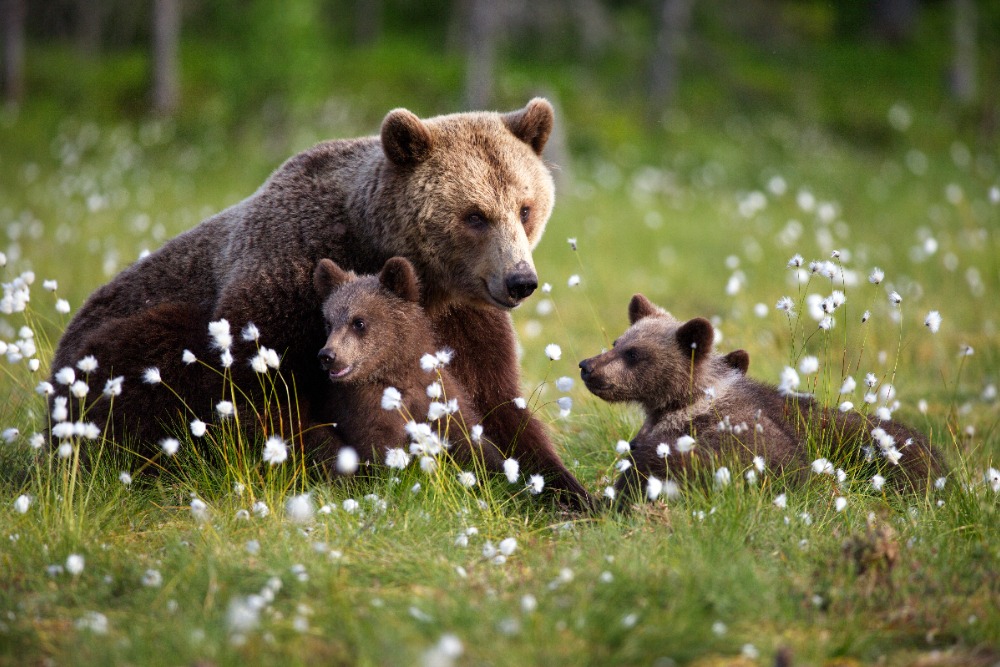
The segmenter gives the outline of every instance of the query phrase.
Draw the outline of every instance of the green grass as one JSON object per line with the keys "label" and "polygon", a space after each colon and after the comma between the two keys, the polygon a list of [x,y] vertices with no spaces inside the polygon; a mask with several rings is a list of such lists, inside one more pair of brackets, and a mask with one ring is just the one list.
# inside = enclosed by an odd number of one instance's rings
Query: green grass
{"label": "green grass", "polygon": [[[177,121],[117,118],[142,72],[131,56],[116,62],[112,82],[88,73],[95,88],[70,88],[0,118],[0,218],[5,224],[3,283],[30,269],[36,274],[27,311],[0,317],[0,341],[15,342],[23,325],[33,332],[40,369],[0,359],[0,428],[19,428],[0,456],[0,664],[259,664],[448,664],[448,636],[462,644],[454,664],[770,664],[779,648],[790,648],[797,664],[990,664],[1000,656],[1000,550],[996,537],[1000,496],[983,483],[984,471],[1000,462],[997,319],[1000,208],[988,192],[999,184],[996,147],[929,106],[927,90],[872,87],[862,112],[847,100],[807,114],[778,64],[754,54],[735,53],[729,82],[764,98],[746,109],[700,72],[684,88],[687,113],[673,113],[662,128],[645,130],[640,111],[615,109],[614,87],[595,74],[574,91],[574,70],[553,68],[549,83],[560,96],[574,161],[535,263],[552,288],[513,314],[523,345],[524,388],[566,460],[587,487],[599,494],[615,475],[614,442],[632,437],[641,418],[633,408],[603,405],[575,382],[571,415],[560,419],[554,383],[625,330],[628,298],[640,291],[679,317],[712,316],[723,336],[720,349],[747,348],[753,376],[773,382],[807,353],[819,357],[821,371],[803,380],[830,401],[848,371],[860,382],[867,371],[896,387],[900,418],[932,435],[952,468],[946,488],[915,495],[874,492],[864,478],[840,488],[826,475],[798,488],[771,474],[749,487],[735,463],[730,487],[698,486],[630,514],[569,515],[513,485],[481,474],[472,490],[458,484],[454,466],[429,477],[415,467],[334,485],[306,475],[293,461],[274,468],[258,462],[261,443],[244,443],[245,464],[208,466],[185,441],[178,461],[157,476],[139,475],[126,487],[118,476],[141,465],[111,448],[92,473],[31,449],[30,437],[46,426],[44,401],[34,392],[68,317],[55,311],[57,297],[74,307],[135,257],[253,191],[283,157],[323,137],[374,133],[383,112],[402,103],[426,114],[456,109],[460,69],[453,59],[435,69],[433,50],[410,41],[386,44],[324,66],[344,81],[343,93],[330,100],[306,99],[290,105],[274,133],[268,113],[235,112],[223,92],[188,106]],[[788,258],[827,260],[834,248],[859,282],[845,285],[815,276],[801,286],[789,281]],[[835,288],[848,295],[831,334],[817,334],[802,300]],[[297,524],[285,512],[286,499],[304,492],[329,511]],[[503,77],[500,87],[512,108],[530,96],[528,66]],[[67,57],[55,52],[35,63],[34,80],[60,84]],[[221,60],[188,82],[192,91],[207,91],[233,60]],[[853,55],[820,53],[831,75],[859,67]],[[834,207],[830,221],[796,202],[804,191]],[[483,550],[511,536],[518,546],[501,564]],[[909,110],[912,125],[896,130],[887,118],[896,103]],[[790,323],[773,305],[787,294],[801,316]],[[922,326],[930,309],[945,318],[937,335]],[[192,494],[208,505],[207,521],[192,515]],[[542,351],[549,342],[562,346],[562,359],[550,362]],[[64,571],[71,553],[84,557],[79,575]],[[746,203],[756,190],[767,204],[750,215]],[[875,265],[886,271],[883,286],[866,282]],[[887,302],[888,288],[904,296],[898,310]],[[32,497],[26,514],[13,502],[21,493]],[[727,294],[726,285],[739,270],[741,289]],[[787,186],[782,195],[768,189],[777,175]],[[59,281],[55,295],[41,288],[48,278]],[[258,500],[269,506],[267,517],[251,511]],[[893,72],[905,54],[878,66]]]}

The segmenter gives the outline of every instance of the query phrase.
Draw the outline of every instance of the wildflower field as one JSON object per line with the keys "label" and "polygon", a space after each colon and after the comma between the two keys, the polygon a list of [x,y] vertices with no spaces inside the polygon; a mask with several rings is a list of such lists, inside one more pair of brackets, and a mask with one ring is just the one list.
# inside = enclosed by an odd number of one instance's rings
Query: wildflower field
{"label": "wildflower field", "polygon": [[[167,443],[153,461],[140,461],[101,439],[101,424],[63,422],[63,447],[48,447],[45,389],[53,349],[66,323],[88,294],[139,255],[251,193],[284,157],[323,138],[374,133],[385,110],[404,104],[425,115],[454,110],[446,79],[413,103],[384,92],[332,99],[299,117],[276,147],[264,140],[267,119],[221,130],[189,120],[122,120],[45,108],[0,115],[0,276],[0,664],[765,665],[784,650],[795,664],[994,665],[1000,658],[1000,345],[1000,158],[996,147],[943,120],[929,102],[871,90],[864,142],[788,113],[749,112],[705,102],[702,116],[671,112],[653,133],[614,109],[612,99],[563,89],[563,128],[575,159],[559,166],[557,207],[534,260],[545,286],[513,315],[523,348],[524,406],[545,420],[564,460],[597,498],[612,484],[642,417],[634,408],[605,405],[583,389],[576,363],[603,350],[627,327],[627,300],[639,291],[680,318],[709,317],[720,333],[719,350],[747,349],[751,376],[816,396],[832,407],[902,421],[928,434],[948,464],[948,474],[917,493],[901,493],[857,471],[824,466],[820,449],[804,486],[774,472],[719,459],[705,481],[622,513],[570,514],[537,492],[543,484],[511,464],[499,475],[459,467],[444,455],[427,465],[425,449],[394,452],[390,465],[338,483],[323,482],[286,443],[245,441],[221,404],[219,418]],[[280,363],[265,352],[258,362],[263,375],[280,378]],[[54,380],[71,385],[93,368],[84,366]],[[79,448],[89,448],[92,466],[80,466]]]}

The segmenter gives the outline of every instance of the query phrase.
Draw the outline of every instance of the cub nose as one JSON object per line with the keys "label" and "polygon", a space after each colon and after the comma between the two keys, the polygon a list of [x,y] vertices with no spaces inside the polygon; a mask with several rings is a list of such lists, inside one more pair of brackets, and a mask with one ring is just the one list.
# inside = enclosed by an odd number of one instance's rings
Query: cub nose
{"label": "cub nose", "polygon": [[336,354],[331,350],[327,348],[322,348],[317,355],[321,366],[325,370],[329,370],[335,361],[336,359]]}
{"label": "cub nose", "polygon": [[579,366],[581,370],[581,378],[585,381],[589,378],[592,373],[592,367],[589,358],[588,360],[584,360],[579,363]]}
{"label": "cub nose", "polygon": [[520,301],[526,298],[532,294],[538,286],[537,277],[534,272],[529,269],[523,269],[515,272],[506,277],[505,283],[509,296],[515,300]]}

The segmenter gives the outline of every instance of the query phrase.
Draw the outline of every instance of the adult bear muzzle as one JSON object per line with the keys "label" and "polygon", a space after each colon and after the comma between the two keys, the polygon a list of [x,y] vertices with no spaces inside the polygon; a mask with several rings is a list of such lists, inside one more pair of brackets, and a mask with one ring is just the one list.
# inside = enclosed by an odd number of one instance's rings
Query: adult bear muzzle
{"label": "adult bear muzzle", "polygon": [[508,274],[505,278],[505,284],[508,294],[512,300],[519,302],[527,298],[537,289],[538,285],[537,276],[528,263],[523,261],[515,266],[513,272]]}

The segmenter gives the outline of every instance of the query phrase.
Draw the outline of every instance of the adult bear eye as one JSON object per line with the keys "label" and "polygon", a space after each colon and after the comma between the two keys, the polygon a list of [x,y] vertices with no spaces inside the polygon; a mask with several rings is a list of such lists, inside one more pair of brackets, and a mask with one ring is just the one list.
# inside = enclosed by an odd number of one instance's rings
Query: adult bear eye
{"label": "adult bear eye", "polygon": [[640,356],[638,352],[633,348],[629,348],[624,353],[624,357],[626,361],[629,365],[633,365],[639,362]]}
{"label": "adult bear eye", "polygon": [[353,329],[358,332],[362,332],[366,328],[366,324],[364,320],[360,318],[355,318],[352,323]]}
{"label": "adult bear eye", "polygon": [[527,224],[530,217],[531,210],[529,206],[522,206],[520,210],[520,219],[523,224]]}
{"label": "adult bear eye", "polygon": [[482,214],[478,212],[474,212],[467,215],[466,222],[470,227],[477,229],[483,229],[488,225],[486,217]]}

